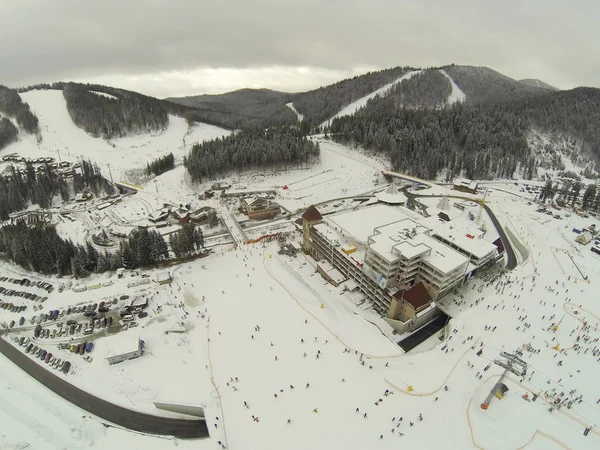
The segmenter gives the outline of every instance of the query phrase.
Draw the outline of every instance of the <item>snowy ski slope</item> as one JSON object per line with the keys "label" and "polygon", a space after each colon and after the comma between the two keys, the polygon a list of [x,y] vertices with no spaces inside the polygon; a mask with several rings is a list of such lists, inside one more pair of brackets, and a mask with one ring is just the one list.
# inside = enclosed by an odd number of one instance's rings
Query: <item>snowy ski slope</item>
{"label": "snowy ski slope", "polygon": [[320,127],[329,126],[332,120],[336,118],[354,114],[361,108],[365,106],[370,99],[387,94],[392,87],[404,80],[409,79],[416,74],[421,72],[421,70],[417,70],[413,71],[410,71],[391,83],[387,84],[373,92],[353,102],[345,107],[330,119],[322,123]]}
{"label": "snowy ski slope", "polygon": [[39,144],[34,136],[21,133],[21,140],[7,147],[0,152],[0,156],[12,153],[17,153],[24,157],[33,156],[52,156],[57,159],[74,161],[80,158],[88,158],[97,163],[107,175],[109,163],[115,182],[120,180],[124,170],[144,168],[148,161],[172,152],[177,160],[181,160],[193,143],[227,135],[231,132],[215,126],[201,123],[189,127],[184,119],[169,115],[169,126],[164,130],[154,133],[147,133],[115,139],[109,141],[91,136],[74,124],[68,113],[62,91],[50,90],[37,90],[21,94],[22,99],[29,104],[32,110],[39,117],[42,140]]}

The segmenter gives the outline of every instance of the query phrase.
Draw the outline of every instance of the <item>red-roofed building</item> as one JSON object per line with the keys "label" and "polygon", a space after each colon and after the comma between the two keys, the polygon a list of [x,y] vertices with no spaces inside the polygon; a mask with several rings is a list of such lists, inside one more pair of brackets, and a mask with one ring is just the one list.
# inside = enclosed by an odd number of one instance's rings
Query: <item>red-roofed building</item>
{"label": "red-roofed building", "polygon": [[424,284],[420,281],[408,289],[403,289],[398,291],[392,295],[390,306],[388,313],[389,318],[406,322],[412,319],[419,313],[428,308],[431,303],[432,299]]}

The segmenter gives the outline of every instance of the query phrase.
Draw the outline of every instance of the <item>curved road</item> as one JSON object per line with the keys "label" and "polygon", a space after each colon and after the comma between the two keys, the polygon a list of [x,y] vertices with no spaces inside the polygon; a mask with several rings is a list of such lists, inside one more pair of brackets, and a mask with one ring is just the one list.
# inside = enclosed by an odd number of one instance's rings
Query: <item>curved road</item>
{"label": "curved road", "polygon": [[159,435],[168,435],[183,439],[208,437],[209,435],[205,420],[193,420],[179,419],[156,416],[135,411],[110,403],[72,385],[35,362],[19,348],[0,338],[0,352],[36,380],[66,400],[83,409],[109,422],[123,427],[127,429],[145,433]]}
{"label": "curved road", "polygon": [[[506,268],[509,270],[513,270],[517,265],[517,259],[515,253],[505,232],[494,213],[492,211],[488,206],[484,204],[483,207],[490,218],[501,240],[507,255],[507,261]],[[439,198],[443,197],[454,198],[469,201],[475,201],[471,198],[454,195],[430,195],[416,194],[408,192],[408,187],[406,187],[400,190],[409,198],[417,198],[422,197]]]}

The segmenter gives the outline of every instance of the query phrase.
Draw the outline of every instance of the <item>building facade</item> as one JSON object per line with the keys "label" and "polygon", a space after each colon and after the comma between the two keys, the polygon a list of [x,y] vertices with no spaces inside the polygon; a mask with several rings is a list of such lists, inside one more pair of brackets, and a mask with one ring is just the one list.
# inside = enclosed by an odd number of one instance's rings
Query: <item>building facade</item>
{"label": "building facade", "polygon": [[[470,248],[463,248],[457,242],[445,242],[431,229],[408,217],[374,228],[365,242],[348,232],[344,232],[334,219],[324,219],[315,207],[311,206],[303,216],[303,249],[318,261],[326,261],[344,277],[354,281],[365,296],[379,313],[393,319],[411,318],[432,302],[442,298],[458,287],[478,269],[489,261],[495,261],[494,254],[496,246],[486,241],[485,254],[474,254]],[[345,213],[345,223],[352,222],[354,213]],[[387,207],[378,206],[372,210],[375,216]],[[364,211],[354,219],[359,221],[365,218]]]}

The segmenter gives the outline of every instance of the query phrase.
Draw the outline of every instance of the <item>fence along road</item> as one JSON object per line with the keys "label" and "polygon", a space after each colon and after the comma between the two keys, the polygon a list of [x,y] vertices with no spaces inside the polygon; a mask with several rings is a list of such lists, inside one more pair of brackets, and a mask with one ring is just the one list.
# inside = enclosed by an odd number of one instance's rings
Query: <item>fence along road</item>
{"label": "fence along road", "polygon": [[208,437],[209,435],[205,419],[197,420],[180,419],[156,416],[131,410],[108,402],[72,385],[66,381],[50,372],[34,361],[20,349],[0,337],[0,352],[29,375],[61,397],[84,410],[109,422],[130,430],[149,434],[173,436],[182,439],[187,439]]}

